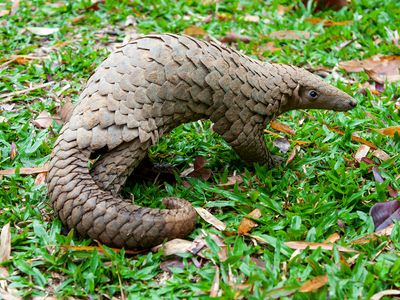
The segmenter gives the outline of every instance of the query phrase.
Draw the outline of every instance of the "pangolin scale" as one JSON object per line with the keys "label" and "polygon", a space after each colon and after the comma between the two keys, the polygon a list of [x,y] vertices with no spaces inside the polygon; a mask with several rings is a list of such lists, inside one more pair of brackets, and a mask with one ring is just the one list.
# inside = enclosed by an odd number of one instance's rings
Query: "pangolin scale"
{"label": "pangolin scale", "polygon": [[[167,34],[140,37],[118,48],[100,65],[90,78],[70,119],[64,126],[52,152],[47,182],[50,200],[57,215],[68,228],[74,228],[80,235],[90,237],[110,246],[134,249],[151,247],[169,239],[187,236],[194,228],[196,221],[196,212],[187,200],[175,198],[163,199],[167,209],[153,209],[137,206],[117,196],[127,177],[146,155],[147,149],[163,135],[182,123],[209,118],[214,124],[214,130],[222,136],[245,161],[273,166],[273,160],[266,147],[263,137],[263,130],[269,120],[286,111],[299,108],[318,108],[342,111],[352,109],[356,104],[352,97],[305,70],[289,65],[264,63],[250,58],[237,51],[216,44],[197,40],[191,37]],[[100,149],[107,149],[106,153],[100,157],[90,170],[88,164],[91,155]]]}

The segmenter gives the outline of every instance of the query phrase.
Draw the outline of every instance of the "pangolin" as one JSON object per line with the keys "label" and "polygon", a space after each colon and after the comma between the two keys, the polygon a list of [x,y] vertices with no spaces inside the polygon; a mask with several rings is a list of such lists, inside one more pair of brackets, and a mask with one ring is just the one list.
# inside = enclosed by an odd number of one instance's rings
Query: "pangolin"
{"label": "pangolin", "polygon": [[[161,243],[166,240],[186,236],[195,228],[196,212],[187,200],[175,198],[167,198],[162,201],[168,209],[154,209],[137,206],[117,195],[128,176],[146,155],[148,149],[164,134],[181,124],[201,119],[210,119],[214,124],[213,129],[227,141],[242,159],[250,163],[258,163],[272,166],[274,162],[266,147],[263,137],[263,131],[269,121],[283,112],[300,108],[345,111],[355,108],[356,102],[352,97],[305,70],[294,66],[262,62],[248,57],[239,52],[215,43],[210,43],[187,36],[167,34],[141,36],[118,48],[103,61],[89,79],[69,120],[62,128],[51,156],[47,181],[50,200],[57,215],[69,229],[74,228],[80,235],[89,237],[110,246],[132,249],[147,248]],[[89,169],[89,158],[101,149],[107,150]]]}

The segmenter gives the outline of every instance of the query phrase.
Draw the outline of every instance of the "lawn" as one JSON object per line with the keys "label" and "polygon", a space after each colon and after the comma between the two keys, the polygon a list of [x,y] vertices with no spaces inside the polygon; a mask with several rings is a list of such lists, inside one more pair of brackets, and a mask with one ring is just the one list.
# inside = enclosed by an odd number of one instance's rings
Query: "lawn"
{"label": "lawn", "polygon": [[[299,1],[182,1],[103,1],[93,4],[89,1],[74,1],[25,1],[0,3],[0,170],[10,170],[11,175],[0,175],[0,226],[3,230],[0,243],[0,298],[9,299],[43,297],[91,299],[193,298],[250,299],[288,298],[301,299],[366,299],[383,290],[400,290],[400,225],[398,221],[386,234],[370,235],[376,230],[369,211],[376,203],[397,200],[400,188],[400,136],[379,129],[400,125],[400,86],[394,74],[384,80],[373,70],[363,70],[358,61],[375,56],[375,63],[387,60],[383,71],[390,72],[388,65],[399,69],[400,1],[353,0],[351,5],[338,11],[314,11],[311,5],[305,6]],[[264,61],[297,65],[325,77],[327,81],[354,96],[358,103],[356,108],[346,113],[316,110],[296,110],[280,116],[275,124],[268,126],[265,141],[274,154],[283,157],[283,164],[272,169],[261,165],[247,166],[212,129],[209,120],[179,126],[150,150],[149,156],[155,164],[170,164],[176,172],[167,176],[146,176],[139,181],[133,177],[122,193],[140,205],[158,207],[163,197],[176,196],[187,199],[195,206],[206,210],[226,226],[224,230],[199,217],[196,229],[186,239],[195,243],[190,245],[192,251],[185,251],[189,242],[178,242],[179,253],[169,255],[170,247],[138,253],[98,246],[95,242],[65,231],[49,205],[45,181],[46,165],[68,109],[62,107],[76,101],[86,81],[97,66],[115,46],[131,37],[152,32],[187,33],[203,39],[220,40],[250,56]],[[191,177],[180,176],[197,160],[203,162]]]}

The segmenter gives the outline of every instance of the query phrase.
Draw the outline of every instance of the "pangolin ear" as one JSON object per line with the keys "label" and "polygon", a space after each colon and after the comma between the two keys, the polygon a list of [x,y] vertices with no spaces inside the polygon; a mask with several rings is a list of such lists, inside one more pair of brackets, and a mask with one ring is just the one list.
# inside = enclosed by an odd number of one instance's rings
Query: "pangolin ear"
{"label": "pangolin ear", "polygon": [[293,91],[293,98],[297,100],[296,101],[300,102],[301,101],[300,90],[300,86],[301,88],[300,84],[297,84],[296,88]]}

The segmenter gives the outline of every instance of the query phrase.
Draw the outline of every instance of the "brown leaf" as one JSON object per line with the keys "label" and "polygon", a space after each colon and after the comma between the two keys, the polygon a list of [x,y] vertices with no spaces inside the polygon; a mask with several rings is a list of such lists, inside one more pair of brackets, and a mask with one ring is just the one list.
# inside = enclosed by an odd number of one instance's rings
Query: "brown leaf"
{"label": "brown leaf", "polygon": [[375,180],[376,182],[383,183],[384,181],[383,177],[381,175],[378,167],[377,166],[373,166],[372,168],[372,172]]}
{"label": "brown leaf", "polygon": [[44,173],[40,173],[36,176],[34,184],[36,185],[34,186],[42,185],[40,184],[45,184],[46,182],[46,174],[48,173],[42,172]]}
{"label": "brown leaf", "polygon": [[299,145],[296,145],[292,150],[285,164],[285,166],[288,166],[296,156],[297,154],[300,150],[301,149]]}
{"label": "brown leaf", "polygon": [[265,44],[262,44],[260,47],[259,45],[258,52],[260,52],[262,56],[262,54],[267,51],[276,52],[281,50],[281,48],[276,46],[274,42],[270,41]]}
{"label": "brown leaf", "polygon": [[248,15],[244,16],[244,21],[249,22],[259,23],[260,21],[260,17],[256,15]]}
{"label": "brown leaf", "polygon": [[[324,250],[333,250],[333,246],[332,244],[320,243],[316,242],[296,241],[289,241],[291,242],[286,242],[285,245],[292,249],[300,249],[302,250],[308,248],[312,250],[314,250],[320,248]],[[340,246],[337,246],[337,249],[341,252],[358,253],[358,251],[348,248]]]}
{"label": "brown leaf", "polygon": [[[331,9],[335,10],[339,10],[344,7],[348,5],[347,0],[314,0],[313,4],[314,3],[316,3],[315,10],[316,11]],[[311,1],[309,0],[303,0],[304,5],[307,5],[307,2]]]}
{"label": "brown leaf", "polygon": [[314,24],[323,23],[323,25],[328,27],[333,26],[342,26],[352,24],[352,22],[351,20],[341,21],[335,21],[318,18],[306,18],[305,21]]}
{"label": "brown leaf", "polygon": [[[372,143],[361,138],[360,137],[353,134],[351,137],[352,142],[353,141],[357,141],[358,142],[366,145],[373,149],[377,149],[379,148]],[[344,132],[338,129],[330,127],[328,127],[329,129],[330,130],[337,133],[341,135],[344,135]]]}
{"label": "brown leaf", "polygon": [[53,119],[47,111],[42,111],[36,118],[36,119],[31,122],[38,128],[48,128],[52,126]]}
{"label": "brown leaf", "polygon": [[18,153],[17,147],[15,143],[13,142],[11,143],[10,152],[10,160],[14,160],[16,157]]}
{"label": "brown leaf", "polygon": [[204,167],[206,163],[207,162],[205,158],[201,156],[197,156],[195,159],[193,166],[193,170],[190,168],[186,170],[181,173],[181,177],[187,177],[200,178],[206,181],[210,178],[212,173],[210,169],[204,168]]}
{"label": "brown leaf", "polygon": [[276,31],[269,34],[268,37],[272,39],[287,40],[301,40],[308,39],[311,37],[310,33],[305,31],[291,30],[279,30],[281,31]]}
{"label": "brown leaf", "polygon": [[390,157],[387,153],[382,150],[378,149],[377,149],[372,152],[372,155],[376,157],[382,161],[386,161],[386,160],[390,159]]}
{"label": "brown leaf", "polygon": [[221,221],[211,214],[211,213],[204,209],[199,207],[193,207],[200,216],[203,219],[208,223],[212,225],[216,228],[221,231],[224,231],[226,228],[226,224]]}
{"label": "brown leaf", "polygon": [[362,60],[356,60],[340,62],[338,67],[350,72],[360,72],[364,71],[375,81],[380,83],[384,83],[386,81],[390,82],[394,82],[400,80],[400,56],[386,56],[376,55],[369,58]]}
{"label": "brown leaf", "polygon": [[8,223],[2,228],[0,236],[0,263],[11,259],[11,238],[10,223]]}
{"label": "brown leaf", "polygon": [[362,144],[359,148],[354,156],[355,160],[360,163],[362,160],[362,158],[366,157],[370,149],[370,147],[366,145]]}
{"label": "brown leaf", "polygon": [[85,15],[80,15],[78,16],[77,16],[68,20],[70,23],[75,24],[76,24],[87,18],[87,16]]}
{"label": "brown leaf", "polygon": [[340,236],[339,234],[335,232],[336,233],[334,233],[327,238],[324,242],[325,243],[334,243],[339,240],[340,240]]}
{"label": "brown leaf", "polygon": [[369,241],[374,241],[378,239],[379,237],[384,236],[390,236],[394,227],[394,224],[391,225],[383,229],[370,234],[368,234],[357,239],[351,242],[351,244],[365,244],[371,242]]}
{"label": "brown leaf", "polygon": [[174,268],[180,269],[184,269],[184,265],[181,258],[176,258],[172,259],[164,261],[160,264],[160,268],[165,271],[167,272],[171,272],[171,269]]}
{"label": "brown leaf", "polygon": [[233,19],[233,16],[231,14],[225,13],[216,13],[216,16],[219,21],[228,21]]}
{"label": "brown leaf", "polygon": [[0,18],[4,16],[5,16],[9,15],[10,11],[8,10],[4,10],[0,11]]}
{"label": "brown leaf", "polygon": [[283,15],[291,9],[291,6],[287,7],[288,6],[284,6],[279,4],[277,7],[277,11],[278,15],[282,16]]}
{"label": "brown leaf", "polygon": [[194,25],[193,25],[189,27],[184,29],[184,34],[195,37],[203,37],[208,35],[208,34],[204,29]]}
{"label": "brown leaf", "polygon": [[287,138],[278,138],[273,141],[273,145],[279,149],[282,153],[286,153],[289,149],[290,147],[290,143]]}
{"label": "brown leaf", "polygon": [[239,41],[243,41],[241,42],[247,43],[251,42],[252,38],[248,36],[244,35],[241,35],[233,32],[229,32],[223,37],[219,40],[223,43],[230,44]]}
{"label": "brown leaf", "polygon": [[389,296],[400,295],[400,290],[394,290],[391,289],[387,290],[381,291],[373,295],[370,299],[371,300],[379,300],[385,296]]}
{"label": "brown leaf", "polygon": [[270,122],[270,127],[280,132],[285,133],[289,135],[295,135],[295,131],[289,126],[285,124],[275,120],[274,120]]}
{"label": "brown leaf", "polygon": [[226,183],[221,183],[217,185],[221,187],[225,187],[234,186],[235,184],[239,184],[243,182],[243,178],[239,175],[232,175],[234,176],[229,176]]}
{"label": "brown leaf", "polygon": [[[247,234],[251,229],[258,226],[258,224],[254,221],[248,218],[244,217],[241,222],[238,228],[238,234],[241,235]],[[251,217],[257,219],[261,217],[261,212],[258,208],[256,209],[255,209],[246,216]]]}
{"label": "brown leaf", "polygon": [[219,289],[220,282],[219,267],[217,266],[215,266],[215,274],[211,288],[209,293],[210,297],[218,297],[219,291],[220,287]]}
{"label": "brown leaf", "polygon": [[[41,173],[45,172],[45,174],[48,170],[48,166],[46,164],[45,166],[37,167],[20,168],[18,174],[23,175],[29,175]],[[18,169],[13,168],[12,169],[0,170],[0,175],[11,175],[16,174],[16,170]]]}
{"label": "brown leaf", "polygon": [[317,276],[306,281],[299,289],[300,292],[311,292],[317,290],[323,286],[328,282],[328,277],[326,274],[324,275]]}
{"label": "brown leaf", "polygon": [[400,220],[400,200],[395,200],[391,201],[382,202],[378,203],[373,206],[370,211],[370,215],[372,216],[376,230],[377,231],[384,229],[389,226],[393,224],[395,221]]}
{"label": "brown leaf", "polygon": [[11,16],[15,15],[15,14],[17,11],[19,7],[19,0],[13,0],[12,3],[12,5],[10,15]]}
{"label": "brown leaf", "polygon": [[228,248],[224,242],[223,239],[216,235],[211,233],[210,236],[213,240],[220,248],[220,249],[218,252],[218,257],[221,262],[223,262],[227,260],[228,256]]}
{"label": "brown leaf", "polygon": [[165,256],[176,255],[176,254],[187,253],[192,245],[192,242],[187,240],[179,239],[173,239],[161,245],[152,248],[152,251],[158,251],[162,249]]}
{"label": "brown leaf", "polygon": [[400,134],[400,126],[391,126],[393,127],[389,127],[380,129],[376,129],[375,131],[383,135],[389,136],[393,138],[396,132],[399,136]]}

